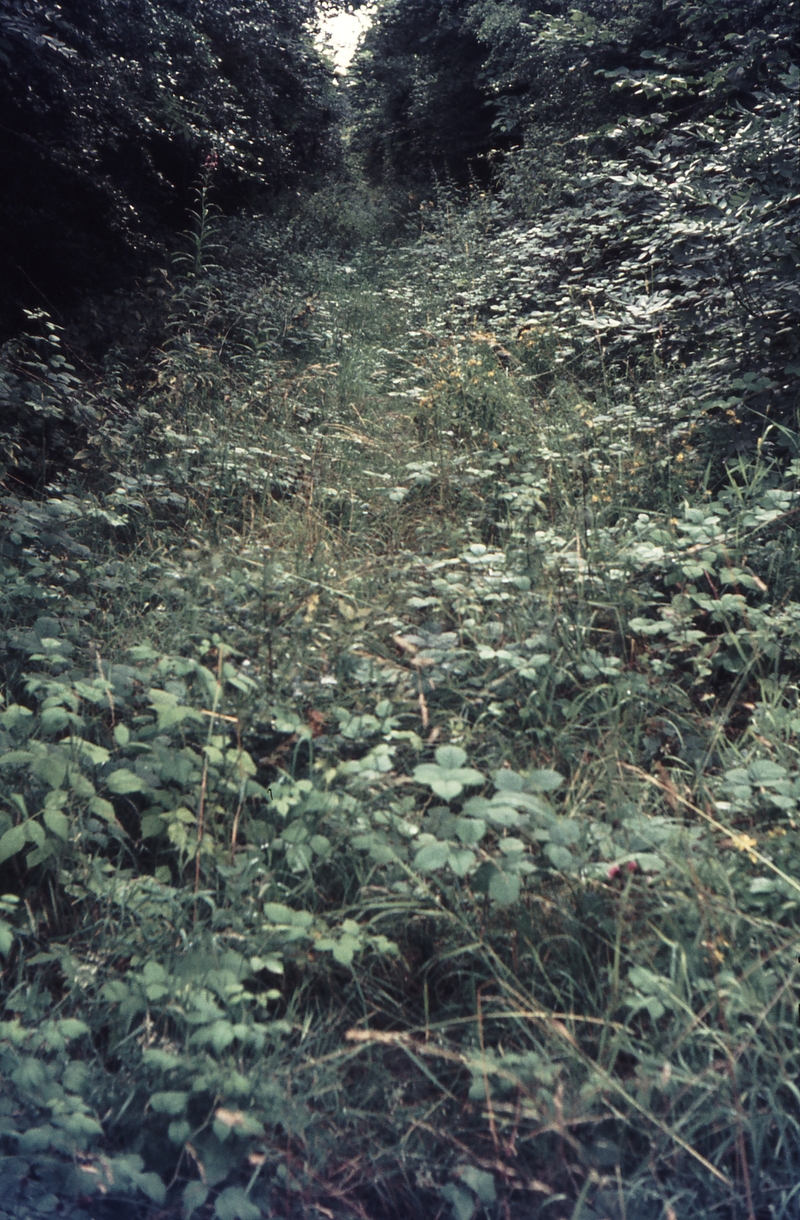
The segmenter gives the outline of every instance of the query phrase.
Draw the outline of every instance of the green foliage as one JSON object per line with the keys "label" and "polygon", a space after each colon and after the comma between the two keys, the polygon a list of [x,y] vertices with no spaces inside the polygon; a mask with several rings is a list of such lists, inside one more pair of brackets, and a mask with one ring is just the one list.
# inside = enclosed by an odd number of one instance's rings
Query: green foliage
{"label": "green foliage", "polygon": [[32,330],[0,349],[0,476],[3,480],[12,468],[17,480],[39,490],[47,484],[62,464],[70,449],[74,452],[98,418],[98,412],[82,393],[83,388],[74,367],[65,356],[61,329],[44,310],[26,311],[27,324]]}
{"label": "green foliage", "polygon": [[464,18],[470,4],[457,0],[396,0],[381,6],[365,36],[358,55],[349,99],[357,117],[352,147],[362,156],[370,180],[428,186],[432,175],[451,175],[461,183],[468,181],[476,157],[484,155],[493,142],[492,125],[496,110],[488,98],[482,75],[483,49]]}
{"label": "green foliage", "polygon": [[[216,364],[182,436],[168,423],[134,443],[114,495],[6,502],[2,741],[4,890],[0,942],[7,963],[2,1073],[8,1083],[6,1198],[34,1209],[57,1197],[94,1213],[103,1198],[145,1214],[172,1201],[187,1215],[301,1214],[314,1200],[333,1206],[343,1159],[363,1148],[343,1206],[370,1200],[379,1163],[391,1215],[446,1205],[454,1216],[500,1207],[516,1180],[539,1182],[522,1200],[526,1215],[556,1192],[635,1215],[692,1196],[692,1216],[727,1206],[747,1163],[752,1195],[790,1216],[800,1140],[793,1114],[797,895],[797,629],[792,608],[796,466],[760,449],[732,461],[713,495],[703,483],[654,482],[626,408],[593,409],[591,360],[583,388],[564,380],[553,348],[541,347],[534,416],[524,351],[497,347],[491,331],[457,329],[461,303],[447,300],[446,250],[458,247],[455,213],[440,245],[436,275],[408,249],[370,281],[366,263],[321,271],[309,354],[280,366],[274,352]],[[263,500],[258,518],[241,509],[263,467],[252,428],[270,426],[272,462],[299,449],[291,408],[243,419],[238,379],[246,366],[314,406],[305,441],[314,487]],[[180,310],[214,292],[215,268],[184,284],[165,376],[202,377],[209,360],[180,339]],[[175,475],[188,430],[229,443],[207,495],[201,466]],[[496,396],[496,417],[459,428],[458,378]],[[550,1132],[569,1131],[583,1167],[576,1191]],[[346,470],[355,511],[345,529],[331,510]],[[133,525],[146,548],[117,559],[114,540]],[[408,1126],[414,1183],[391,1151]],[[358,324],[366,376],[339,338]],[[386,405],[414,441],[390,445]],[[183,495],[178,529],[157,500]],[[763,1131],[753,1159],[739,1149],[748,1129]],[[442,338],[422,333],[433,298]],[[450,292],[459,297],[462,266],[453,255]],[[508,1170],[489,1171],[495,1138]],[[429,431],[413,423],[420,410],[439,418]],[[670,1166],[670,1189],[645,1166]],[[462,223],[479,235],[481,209]],[[354,461],[353,436],[370,456]]]}
{"label": "green foliage", "polygon": [[166,236],[183,228],[193,186],[209,153],[219,157],[219,201],[234,207],[266,190],[272,193],[334,166],[338,156],[334,131],[336,97],[327,68],[314,50],[308,28],[315,6],[306,0],[279,3],[256,0],[232,8],[225,3],[121,3],[117,0],[66,3],[51,11],[24,0],[13,0],[0,10],[3,109],[6,116],[0,139],[9,188],[3,193],[2,226],[14,261],[3,266],[3,335],[16,328],[18,303],[74,303],[76,289],[115,287],[159,251]]}
{"label": "green foliage", "polygon": [[[529,162],[508,163],[502,193],[463,200],[447,185],[390,245],[379,242],[392,207],[361,187],[351,206],[335,187],[273,218],[233,219],[215,212],[210,166],[163,288],[164,336],[156,357],[116,354],[92,394],[63,356],[63,334],[43,315],[11,355],[0,522],[0,1078],[0,1209],[12,1215],[239,1217],[509,1218],[589,1215],[617,1220],[795,1217],[800,1176],[797,1007],[800,825],[797,438],[793,425],[789,178],[790,84],[774,89],[758,12],[744,30],[763,110],[687,122],[678,94],[666,139],[630,151],[621,135],[613,157],[558,168],[584,194],[520,215]],[[539,15],[524,36],[536,63],[577,53],[612,72],[647,14],[610,12]],[[523,38],[509,6],[447,8],[511,58]],[[728,12],[699,6],[662,14],[670,38],[719,17],[724,36]],[[737,296],[721,269],[736,256],[753,308]],[[712,109],[731,96],[722,77],[706,83]],[[743,196],[722,208],[715,181]]]}

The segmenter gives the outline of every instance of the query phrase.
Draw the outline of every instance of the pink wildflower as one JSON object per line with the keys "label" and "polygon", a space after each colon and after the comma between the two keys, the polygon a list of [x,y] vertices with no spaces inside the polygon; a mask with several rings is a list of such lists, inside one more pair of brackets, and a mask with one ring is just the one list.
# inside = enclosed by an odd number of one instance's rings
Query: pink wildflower
{"label": "pink wildflower", "polygon": [[[613,880],[621,874],[623,865],[617,864],[613,864],[607,871],[607,877],[609,880]],[[630,874],[638,870],[638,863],[634,860],[626,861],[625,868]]]}

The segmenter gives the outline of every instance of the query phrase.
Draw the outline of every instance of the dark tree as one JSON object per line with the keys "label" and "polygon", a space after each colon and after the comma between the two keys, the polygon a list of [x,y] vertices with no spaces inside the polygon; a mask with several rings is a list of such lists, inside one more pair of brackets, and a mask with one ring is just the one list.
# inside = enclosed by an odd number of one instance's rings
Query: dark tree
{"label": "dark tree", "polygon": [[727,105],[756,106],[758,91],[789,69],[799,6],[792,0],[754,0],[733,4],[726,0],[628,0],[585,0],[580,6],[569,0],[534,3],[529,0],[389,0],[381,7],[355,64],[355,85],[351,91],[357,117],[354,143],[372,180],[414,183],[433,173],[448,172],[462,183],[483,157],[525,144],[546,161],[561,140],[614,123],[620,115],[645,118],[653,111],[676,123],[716,113]]}
{"label": "dark tree", "polygon": [[336,97],[329,71],[314,49],[308,24],[314,13],[314,0],[65,0],[59,5],[27,0],[0,0],[0,158],[3,166],[0,217],[4,255],[0,272],[1,328],[6,334],[17,327],[20,306],[60,309],[82,291],[120,282],[125,270],[143,266],[171,233],[183,229],[202,166],[210,152],[217,155],[216,201],[228,208],[307,180],[335,164],[337,156]]}
{"label": "dark tree", "polygon": [[351,99],[358,120],[353,146],[361,153],[366,171],[372,181],[415,184],[430,182],[431,175],[448,176],[462,184],[483,170],[479,160],[501,138],[493,133],[498,113],[495,99],[487,89],[482,76],[486,50],[467,21],[471,0],[392,0],[381,11],[367,35],[355,65]]}

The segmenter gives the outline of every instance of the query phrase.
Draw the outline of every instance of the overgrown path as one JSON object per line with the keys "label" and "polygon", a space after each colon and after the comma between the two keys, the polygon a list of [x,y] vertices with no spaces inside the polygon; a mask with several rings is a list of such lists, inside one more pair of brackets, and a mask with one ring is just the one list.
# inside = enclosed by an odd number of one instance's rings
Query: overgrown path
{"label": "overgrown path", "polygon": [[[432,218],[418,241],[299,261],[290,274],[251,275],[225,330],[225,281],[201,275],[175,288],[171,343],[138,411],[96,434],[110,473],[102,495],[66,480],[46,501],[5,504],[6,709],[0,714],[0,762],[10,795],[2,807],[7,1020],[0,1028],[4,1129],[14,1144],[1,1179],[12,1215],[105,1215],[257,1217],[574,1217],[791,1220],[798,1208],[797,846],[796,558],[792,533],[797,465],[763,444],[710,477],[699,418],[677,406],[666,370],[628,375],[599,339],[475,289],[489,262],[494,222],[483,206]],[[254,228],[244,242],[253,259],[268,236]]]}

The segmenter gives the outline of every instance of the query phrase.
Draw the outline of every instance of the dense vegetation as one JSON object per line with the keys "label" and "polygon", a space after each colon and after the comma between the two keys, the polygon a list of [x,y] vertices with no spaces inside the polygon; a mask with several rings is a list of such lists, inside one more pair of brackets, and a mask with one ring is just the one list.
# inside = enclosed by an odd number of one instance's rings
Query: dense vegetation
{"label": "dense vegetation", "polygon": [[307,25],[314,13],[314,0],[241,0],[236,6],[217,0],[68,0],[48,6],[32,0],[2,0],[0,7],[0,154],[4,177],[0,214],[4,251],[0,274],[0,338],[20,327],[19,307],[58,309],[73,307],[87,289],[114,288],[164,258],[164,248],[184,226],[202,164],[216,165],[216,203],[237,207],[329,170],[339,157],[334,126],[336,99],[328,74],[313,47]]}
{"label": "dense vegetation", "polygon": [[7,175],[1,213],[14,241],[0,387],[0,1217],[402,1220],[796,1220],[800,1213],[800,881],[797,168],[796,3],[638,0],[543,6],[503,0],[386,0],[348,77],[338,85],[311,42],[311,8],[297,3],[39,4],[4,0],[0,12]]}

